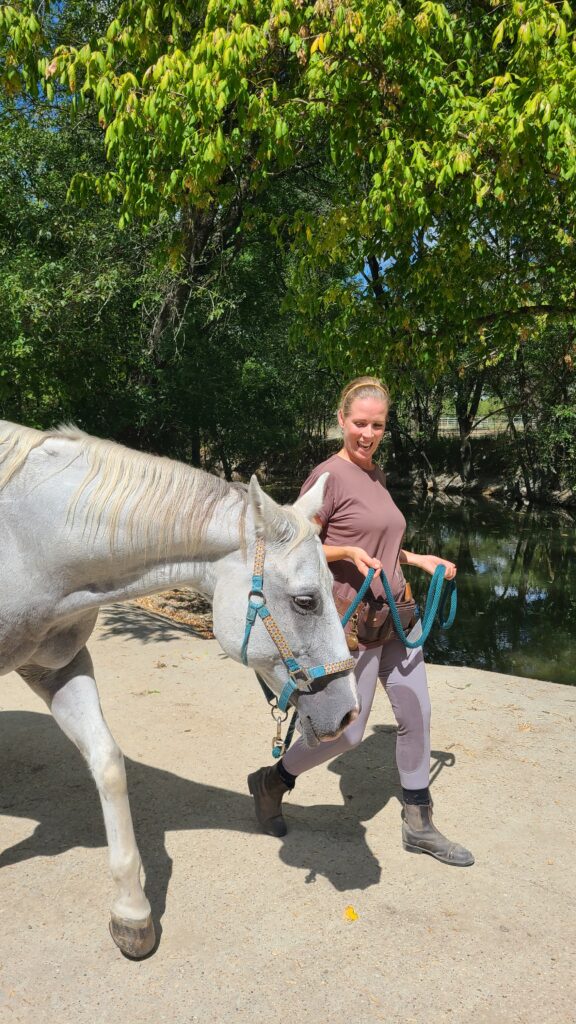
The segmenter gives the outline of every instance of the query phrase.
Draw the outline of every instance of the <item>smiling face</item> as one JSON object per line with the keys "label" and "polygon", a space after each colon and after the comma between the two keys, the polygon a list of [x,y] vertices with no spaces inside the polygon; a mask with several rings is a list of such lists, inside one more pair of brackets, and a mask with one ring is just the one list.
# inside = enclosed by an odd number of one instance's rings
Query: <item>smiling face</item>
{"label": "smiling face", "polygon": [[384,435],[388,410],[388,404],[383,397],[370,397],[357,397],[351,402],[347,415],[344,415],[342,408],[338,410],[338,420],[343,432],[343,448],[339,454],[363,469],[369,470],[373,468],[373,457]]}

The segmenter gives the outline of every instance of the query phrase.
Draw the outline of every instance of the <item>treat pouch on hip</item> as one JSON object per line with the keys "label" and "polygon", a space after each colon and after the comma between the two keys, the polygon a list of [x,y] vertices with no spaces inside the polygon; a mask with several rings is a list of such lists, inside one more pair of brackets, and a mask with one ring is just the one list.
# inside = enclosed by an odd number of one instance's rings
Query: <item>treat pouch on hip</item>
{"label": "treat pouch on hip", "polygon": [[[396,635],[390,607],[384,597],[375,598],[370,596],[362,601],[344,628],[349,649],[357,650],[360,643],[364,646],[379,646]],[[413,598],[410,584],[406,583],[405,589],[402,595],[395,603],[404,632],[416,623],[416,603]],[[341,599],[334,589],[333,594],[337,609],[342,619],[345,615],[351,602]]]}

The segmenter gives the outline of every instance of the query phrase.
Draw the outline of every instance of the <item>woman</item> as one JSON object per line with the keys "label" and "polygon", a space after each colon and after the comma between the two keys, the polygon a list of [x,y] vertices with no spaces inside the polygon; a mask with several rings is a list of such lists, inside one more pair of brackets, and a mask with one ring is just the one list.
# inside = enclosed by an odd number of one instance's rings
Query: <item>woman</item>
{"label": "woman", "polygon": [[[300,737],[276,765],[259,769],[248,777],[249,790],[254,796],[258,821],[265,833],[281,837],[287,831],[281,808],[282,796],[294,787],[298,775],[356,746],[361,742],[373,702],[377,680],[382,680],[398,724],[396,755],[403,795],[402,834],[404,849],[428,853],[446,864],[465,866],[475,863],[472,853],[442,835],[432,823],[432,802],[429,789],[430,741],[430,705],[422,648],[408,650],[396,636],[381,645],[360,645],[356,653],[356,676],[362,707],[359,717],[336,739],[309,749]],[[385,476],[372,460],[385,432],[389,403],[388,390],[374,377],[360,377],[347,384],[342,394],[337,418],[343,433],[343,446],[339,452],[315,468],[302,487],[301,494],[308,490],[322,473],[329,472],[320,516],[322,547],[334,577],[336,598],[350,605],[370,567],[385,571],[396,599],[402,595],[406,584],[399,564],[413,565],[431,574],[439,564],[445,567],[447,580],[456,576],[456,565],[433,555],[418,555],[401,549],[406,523],[386,488]],[[383,595],[382,582],[377,574],[371,588],[375,598]]]}

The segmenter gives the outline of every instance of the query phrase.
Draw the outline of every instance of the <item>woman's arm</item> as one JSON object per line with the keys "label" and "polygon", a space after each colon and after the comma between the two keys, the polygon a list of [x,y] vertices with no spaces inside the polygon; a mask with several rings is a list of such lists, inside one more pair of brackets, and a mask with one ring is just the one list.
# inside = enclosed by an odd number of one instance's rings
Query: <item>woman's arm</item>
{"label": "woman's arm", "polygon": [[447,580],[452,579],[456,576],[457,570],[457,566],[452,562],[434,555],[425,555],[409,552],[404,549],[400,551],[399,560],[401,564],[411,565],[423,570],[432,575],[437,567],[442,564],[445,568],[445,577]]}
{"label": "woman's arm", "polygon": [[382,564],[378,559],[370,557],[365,550],[360,547],[354,546],[341,546],[323,545],[323,550],[327,561],[330,562],[342,560],[351,560],[364,577],[370,568],[380,571]]}

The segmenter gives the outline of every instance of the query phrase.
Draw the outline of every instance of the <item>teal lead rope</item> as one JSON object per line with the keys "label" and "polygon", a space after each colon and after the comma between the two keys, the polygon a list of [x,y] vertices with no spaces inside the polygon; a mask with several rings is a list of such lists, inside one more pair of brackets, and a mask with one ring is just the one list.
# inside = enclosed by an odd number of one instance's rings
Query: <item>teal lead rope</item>
{"label": "teal lead rope", "polygon": [[[454,624],[457,608],[457,595],[456,584],[454,580],[446,580],[446,588],[443,593],[443,586],[445,574],[445,567],[440,565],[436,568],[429,586],[425,607],[424,614],[421,620],[421,635],[413,641],[409,640],[403,629],[390,585],[382,569],[380,575],[396,632],[400,640],[410,649],[421,647],[427,640],[436,619],[441,629],[448,630]],[[448,596],[450,600],[449,614],[444,619],[444,609]],[[367,578],[372,582],[375,571],[370,569]],[[361,589],[360,594],[365,585],[366,580]],[[349,618],[350,608],[347,613]]]}
{"label": "teal lead rope", "polygon": [[[409,640],[403,629],[390,585],[382,569],[380,575],[398,638],[410,649],[422,647],[427,640],[436,619],[441,629],[446,630],[450,629],[454,622],[457,609],[457,592],[455,580],[448,580],[444,590],[445,566],[437,566],[429,586],[424,613],[421,622],[421,635],[413,641]],[[276,737],[273,742],[272,753],[275,759],[280,758],[288,749],[292,741],[297,719],[297,710],[292,716],[285,740],[281,741],[281,725],[287,715],[281,718],[275,713],[278,709],[274,705],[277,699],[260,675],[256,674],[277,725]],[[371,568],[354,599],[341,620],[341,626],[345,626],[360,604],[371,585],[376,574],[375,570]],[[450,601],[448,615],[444,618],[444,610],[448,597]]]}
{"label": "teal lead rope", "polygon": [[[422,633],[415,641],[410,641],[403,630],[392,591],[384,571],[380,570],[380,576],[397,634],[407,648],[414,648],[421,647],[427,640],[436,618],[441,628],[447,630],[454,624],[457,608],[457,593],[455,580],[446,581],[446,588],[443,593],[443,586],[445,574],[445,566],[437,566],[429,586],[424,613],[421,623]],[[360,604],[376,575],[375,570],[371,567],[359,591],[341,620],[341,625],[345,626]],[[444,609],[448,596],[450,600],[450,606],[448,616],[444,619]]]}

